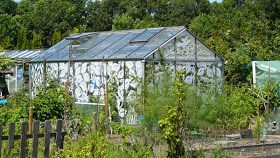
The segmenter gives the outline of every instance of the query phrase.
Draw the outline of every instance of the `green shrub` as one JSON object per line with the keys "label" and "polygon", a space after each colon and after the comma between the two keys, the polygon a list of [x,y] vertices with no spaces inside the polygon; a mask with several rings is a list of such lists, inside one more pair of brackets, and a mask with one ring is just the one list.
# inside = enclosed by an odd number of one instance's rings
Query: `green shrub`
{"label": "green shrub", "polygon": [[[33,115],[35,119],[42,121],[43,121],[54,118],[63,118],[64,113],[65,97],[65,90],[63,87],[59,87],[54,81],[50,81],[47,88],[46,92],[41,92],[35,96],[34,100],[33,101],[33,106],[35,107]],[[67,114],[70,115],[73,109],[74,105],[74,101],[73,97],[69,94],[68,96],[67,107]]]}
{"label": "green shrub", "polygon": [[22,119],[27,118],[28,118],[29,106],[29,96],[26,95],[22,93],[19,92],[12,95],[8,98],[8,105],[4,106],[0,106],[0,122],[4,123],[4,124],[12,122],[20,122]]}

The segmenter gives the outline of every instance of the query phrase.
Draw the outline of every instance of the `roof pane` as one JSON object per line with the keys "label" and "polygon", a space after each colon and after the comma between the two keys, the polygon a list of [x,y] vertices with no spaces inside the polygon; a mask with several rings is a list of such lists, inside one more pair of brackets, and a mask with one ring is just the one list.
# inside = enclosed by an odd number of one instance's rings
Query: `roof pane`
{"label": "roof pane", "polygon": [[77,59],[82,58],[85,56],[86,51],[87,51],[91,48],[98,44],[110,36],[112,34],[98,34],[98,35],[89,40],[76,49],[73,53]]}
{"label": "roof pane", "polygon": [[0,55],[8,56],[10,59],[14,59],[29,60],[41,54],[44,50],[42,49],[39,49],[35,50],[8,50],[1,52],[0,50]]}
{"label": "roof pane", "polygon": [[140,34],[138,33],[128,33],[119,40],[111,45],[95,56],[92,58],[97,59],[110,58],[110,56],[114,54],[127,45],[128,45],[130,40],[134,38],[138,35]]}
{"label": "roof pane", "polygon": [[81,33],[69,35],[69,36],[65,38],[67,39],[71,39],[69,40],[74,39],[75,39],[88,36],[92,36],[90,35],[94,33],[87,32],[89,33]]}
{"label": "roof pane", "polygon": [[96,34],[96,36],[95,36],[80,46],[77,50],[82,49],[87,49],[85,50],[89,49],[94,45],[95,45],[109,36],[111,34],[100,34],[102,35]]}
{"label": "roof pane", "polygon": [[109,57],[111,58],[115,58],[113,59],[120,58],[125,58],[130,54],[145,44],[140,42],[138,43],[131,43],[126,46],[125,47],[121,49],[117,52],[111,56]]}
{"label": "roof pane", "polygon": [[125,36],[125,34],[115,33],[112,34],[96,45],[88,50],[85,54],[77,57],[77,59],[84,59],[93,58],[102,51],[105,50],[105,49],[113,44],[124,36]]}
{"label": "roof pane", "polygon": [[145,44],[145,45],[129,55],[127,58],[143,58],[153,51],[154,50],[158,48],[172,37],[181,30],[166,29],[162,31],[149,42]]}
{"label": "roof pane", "polygon": [[146,42],[162,30],[165,28],[150,28],[152,29],[148,29],[141,33],[141,34],[130,41],[131,43],[140,42]]}
{"label": "roof pane", "polygon": [[73,40],[67,40],[65,39],[63,40],[52,47],[46,51],[41,55],[32,60],[33,61],[44,61],[44,59],[50,60],[48,58],[54,54],[55,54],[60,50],[68,46],[72,41]]}
{"label": "roof pane", "polygon": [[53,54],[46,59],[51,60],[53,60],[51,61],[58,60],[62,60],[66,55],[66,59],[68,59],[69,46],[67,46],[57,52],[55,53],[51,53]]}

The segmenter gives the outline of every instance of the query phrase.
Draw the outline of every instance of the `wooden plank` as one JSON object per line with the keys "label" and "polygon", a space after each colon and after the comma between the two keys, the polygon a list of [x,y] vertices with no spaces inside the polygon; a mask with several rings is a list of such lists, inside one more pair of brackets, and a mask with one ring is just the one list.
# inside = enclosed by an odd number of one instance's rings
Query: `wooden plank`
{"label": "wooden plank", "polygon": [[60,149],[62,149],[63,145],[62,147],[62,134],[63,120],[62,119],[58,119],[57,121],[56,134],[56,147]]}
{"label": "wooden plank", "polygon": [[[14,135],[14,140],[20,140],[21,138],[21,136],[19,135]],[[38,138],[44,138],[45,136],[45,134],[43,133],[39,133],[38,136]],[[28,134],[26,135],[27,139],[33,138],[33,135],[32,134]],[[50,133],[50,137],[53,138],[57,137],[56,136],[56,133]],[[2,140],[8,140],[9,137],[7,136],[2,136]],[[62,136],[65,136],[67,133],[68,132],[62,132]]]}
{"label": "wooden plank", "polygon": [[32,158],[37,158],[38,156],[38,139],[39,129],[40,121],[37,120],[33,122],[33,134],[32,149]]}
{"label": "wooden plank", "polygon": [[26,138],[28,127],[28,122],[22,122],[21,127],[21,136],[20,151],[20,158],[24,158],[26,153],[27,141],[27,136]]}
{"label": "wooden plank", "polygon": [[10,155],[11,151],[14,146],[14,141],[15,127],[15,123],[10,123],[9,128],[9,133],[8,148],[8,155]]}
{"label": "wooden plank", "polygon": [[44,149],[44,157],[49,157],[50,149],[50,138],[51,126],[51,122],[52,121],[48,120],[46,121],[45,122],[45,134]]}
{"label": "wooden plank", "polygon": [[0,122],[0,158],[1,156],[2,152],[1,154],[2,148],[2,142],[3,128],[3,123]]}

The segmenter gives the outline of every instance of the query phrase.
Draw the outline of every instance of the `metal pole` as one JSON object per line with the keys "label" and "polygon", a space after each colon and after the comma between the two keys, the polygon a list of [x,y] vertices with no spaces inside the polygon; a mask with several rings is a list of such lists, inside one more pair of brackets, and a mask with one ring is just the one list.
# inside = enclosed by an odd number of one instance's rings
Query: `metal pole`
{"label": "metal pole", "polygon": [[68,95],[69,85],[70,70],[71,64],[71,57],[72,49],[72,45],[69,45],[69,51],[68,62],[68,66],[67,81],[65,83],[65,95],[64,110],[64,128],[66,128],[67,114]]}
{"label": "metal pole", "polygon": [[105,101],[105,113],[106,119],[105,117],[106,127],[106,132],[108,132],[109,126],[109,121],[108,123],[109,115],[108,100],[108,81],[107,66],[108,65],[106,62],[106,71],[105,69],[106,73],[106,82],[105,80],[106,84],[106,89],[105,98],[106,96]]}
{"label": "metal pole", "polygon": [[45,95],[46,91],[46,60],[44,57],[43,66],[43,92]]}
{"label": "metal pole", "polygon": [[29,134],[33,133],[32,132],[33,116],[32,101],[32,77],[31,73],[32,71],[32,67],[30,63],[29,65],[29,95],[30,99],[29,112]]}
{"label": "metal pole", "polygon": [[256,87],[256,61],[252,61],[252,65],[253,77],[253,85],[255,89]]}
{"label": "metal pole", "polygon": [[18,85],[16,84],[18,84],[17,80],[18,70],[18,65],[16,65],[15,68],[15,92],[18,92]]}
{"label": "metal pole", "polygon": [[269,108],[270,94],[271,90],[270,89],[270,68],[269,66],[268,79],[268,90],[267,103],[267,110],[269,109],[268,106]]}

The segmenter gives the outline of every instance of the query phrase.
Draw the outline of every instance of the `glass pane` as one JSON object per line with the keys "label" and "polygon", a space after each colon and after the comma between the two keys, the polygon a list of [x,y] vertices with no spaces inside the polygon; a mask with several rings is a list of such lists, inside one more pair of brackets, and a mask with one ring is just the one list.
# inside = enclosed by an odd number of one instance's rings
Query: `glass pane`
{"label": "glass pane", "polygon": [[52,54],[53,55],[47,58],[48,61],[61,60],[65,59],[65,56],[67,61],[68,58],[69,46],[67,46],[57,52]]}
{"label": "glass pane", "polygon": [[129,58],[143,58],[150,54],[152,51],[158,48],[165,42],[169,40],[174,34],[168,30],[167,29],[162,31],[161,32],[142,47],[137,50],[128,56],[126,57]]}
{"label": "glass pane", "polygon": [[113,44],[124,36],[126,34],[113,33],[115,34],[113,34],[99,43],[95,46],[88,50],[84,55],[77,57],[79,59],[88,59],[95,58],[95,55],[99,54],[102,51]]}
{"label": "glass pane", "polygon": [[92,38],[85,43],[83,44],[73,52],[73,56],[74,54],[77,60],[78,59],[85,58],[86,54],[84,53],[88,53],[87,51],[93,47],[97,45],[103,41],[111,35],[111,34],[106,33],[108,34],[99,34],[96,36]]}
{"label": "glass pane", "polygon": [[87,32],[89,33],[83,33],[73,34],[67,37],[65,38],[67,39],[71,39],[69,40],[73,39],[76,39],[88,36],[92,36],[90,35],[94,33]]}
{"label": "glass pane", "polygon": [[14,53],[14,54],[9,57],[11,58],[20,58],[18,57],[25,53],[29,51],[27,50],[24,51],[21,51],[17,53]]}
{"label": "glass pane", "polygon": [[93,37],[89,40],[80,46],[77,50],[82,49],[88,49],[95,45],[109,36],[111,34],[101,34],[103,35],[99,34],[100,35],[96,34],[97,35]]}
{"label": "glass pane", "polygon": [[139,42],[141,43],[131,43],[121,49],[117,52],[111,56],[109,57],[112,59],[125,58],[131,54],[133,52],[145,44],[143,43]]}
{"label": "glass pane", "polygon": [[138,42],[146,42],[151,38],[157,34],[159,32],[165,28],[154,28],[156,29],[152,28],[154,29],[148,29],[141,33],[141,34],[130,41],[131,43]]}
{"label": "glass pane", "polygon": [[215,59],[215,54],[208,48],[203,44],[201,42],[197,41],[197,60],[207,60],[205,61],[209,60],[214,61]]}
{"label": "glass pane", "polygon": [[25,56],[25,58],[27,58],[31,59],[41,54],[44,50],[36,50],[38,51],[33,51],[33,52],[28,54],[28,55]]}
{"label": "glass pane", "polygon": [[65,47],[69,45],[72,41],[73,40],[67,40],[65,39],[63,40],[52,47],[39,56],[32,60],[33,61],[35,62],[40,61],[44,61],[44,58],[46,58],[48,62],[48,59],[48,58],[54,54],[55,54],[60,50],[64,48],[65,50]]}
{"label": "glass pane", "polygon": [[110,58],[110,56],[116,53],[118,53],[118,51],[124,47],[129,44],[129,41],[138,35],[140,34],[138,33],[129,33],[127,34],[122,38],[110,46],[105,49],[101,52],[95,56],[94,55],[94,59],[103,59],[103,57],[106,58]]}

